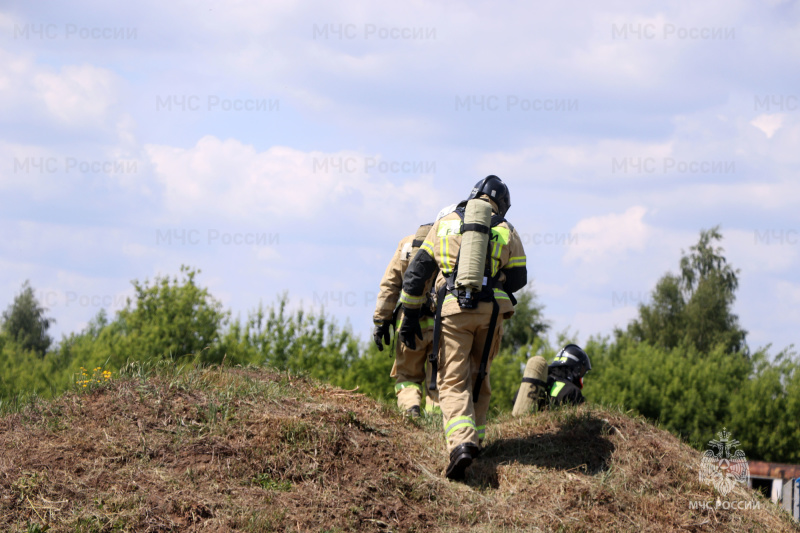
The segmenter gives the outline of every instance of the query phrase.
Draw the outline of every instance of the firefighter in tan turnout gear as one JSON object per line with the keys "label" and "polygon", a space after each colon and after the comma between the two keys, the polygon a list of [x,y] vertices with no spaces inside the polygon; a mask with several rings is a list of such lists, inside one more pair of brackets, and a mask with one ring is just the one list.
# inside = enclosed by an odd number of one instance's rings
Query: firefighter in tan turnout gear
{"label": "firefighter in tan turnout gear", "polygon": [[527,284],[526,258],[519,235],[504,217],[511,203],[507,186],[497,177],[492,175],[478,182],[467,199],[451,213],[437,220],[406,271],[400,300],[406,317],[400,328],[398,336],[402,342],[413,349],[421,335],[419,324],[413,322],[425,300],[425,288],[429,279],[439,270],[435,285],[437,297],[433,355],[439,357],[433,366],[438,375],[436,380],[450,458],[446,473],[448,479],[463,480],[467,468],[480,452],[480,445],[485,435],[486,418],[491,392],[488,375],[492,359],[498,352],[502,334],[502,322],[513,315],[515,301],[512,294]]}
{"label": "firefighter in tan turnout gear", "polygon": [[[419,321],[422,333],[422,340],[414,350],[398,342],[395,354],[395,361],[390,375],[395,379],[395,391],[399,408],[412,417],[420,417],[420,407],[423,394],[427,391],[425,409],[429,414],[438,410],[438,393],[427,389],[426,377],[430,375],[430,365],[426,374],[426,361],[432,348],[433,328],[433,309],[432,302],[429,298],[423,308],[424,315]],[[382,278],[373,319],[374,324],[373,339],[382,352],[384,345],[390,345],[390,327],[399,325],[404,317],[397,305],[401,290],[403,277],[408,266],[433,224],[424,224],[418,229],[415,235],[410,235],[401,240],[395,253]]]}

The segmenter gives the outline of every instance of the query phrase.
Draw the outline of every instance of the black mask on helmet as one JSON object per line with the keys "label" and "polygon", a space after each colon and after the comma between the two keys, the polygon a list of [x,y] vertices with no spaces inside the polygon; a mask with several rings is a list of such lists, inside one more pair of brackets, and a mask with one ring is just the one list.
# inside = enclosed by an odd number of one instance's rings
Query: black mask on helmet
{"label": "black mask on helmet", "polygon": [[499,210],[498,214],[504,217],[510,207],[510,194],[507,187],[500,178],[494,175],[490,175],[480,181],[473,187],[472,191],[467,200],[471,200],[483,194],[485,194],[495,202]]}

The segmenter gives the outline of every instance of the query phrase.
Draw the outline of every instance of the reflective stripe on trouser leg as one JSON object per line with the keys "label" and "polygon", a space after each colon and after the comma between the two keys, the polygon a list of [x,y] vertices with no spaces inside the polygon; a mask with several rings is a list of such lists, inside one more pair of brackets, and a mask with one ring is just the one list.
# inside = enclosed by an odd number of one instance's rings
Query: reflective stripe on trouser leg
{"label": "reflective stripe on trouser leg", "polygon": [[478,439],[482,441],[485,437],[486,426],[485,425],[481,425],[476,427],[478,434]]}
{"label": "reflective stripe on trouser leg", "polygon": [[401,390],[402,390],[409,387],[413,387],[417,389],[421,392],[423,386],[419,383],[409,382],[403,382],[395,385],[395,391],[398,395],[399,394]]}
{"label": "reflective stripe on trouser leg", "polygon": [[479,368],[491,316],[491,304],[482,303],[476,312],[460,312],[442,318],[442,332],[443,344],[440,352],[439,397],[446,428],[457,417],[464,416],[469,417],[476,423],[472,427],[465,425],[459,426],[447,435],[448,447],[450,451],[460,444],[468,442],[478,445],[479,441],[477,426],[485,426],[491,394],[490,381],[490,364],[500,345],[501,337],[501,320],[498,321],[487,364],[487,375],[482,385],[477,405],[472,402],[472,390]]}
{"label": "reflective stripe on trouser leg", "polygon": [[452,434],[465,428],[477,431],[474,420],[468,416],[459,416],[450,420],[444,429],[445,431],[445,436],[449,439]]}
{"label": "reflective stripe on trouser leg", "polygon": [[[426,377],[425,366],[427,355],[431,348],[433,334],[431,326],[422,330],[423,339],[416,338],[416,350],[411,350],[401,342],[397,342],[397,351],[395,361],[391,373],[391,377],[395,378],[398,407],[402,410],[406,410],[414,406],[420,406],[424,390],[422,384]],[[408,383],[413,383],[415,387],[409,387]],[[401,312],[398,322],[402,320]]]}
{"label": "reflective stripe on trouser leg", "polygon": [[422,384],[411,382],[403,382],[397,384],[395,387],[398,405],[399,409],[406,410],[415,406],[420,407],[422,396]]}

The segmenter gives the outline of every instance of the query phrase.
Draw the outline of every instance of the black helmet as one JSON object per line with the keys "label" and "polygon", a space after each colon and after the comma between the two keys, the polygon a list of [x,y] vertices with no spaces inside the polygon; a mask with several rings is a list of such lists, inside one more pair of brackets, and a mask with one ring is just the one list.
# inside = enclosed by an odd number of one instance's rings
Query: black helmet
{"label": "black helmet", "polygon": [[486,194],[490,198],[496,203],[500,212],[498,214],[504,217],[510,206],[510,194],[508,188],[498,176],[490,175],[479,181],[473,188],[467,200],[473,199],[482,194]]}
{"label": "black helmet", "polygon": [[578,346],[574,344],[568,344],[562,349],[549,366],[550,368],[565,367],[571,370],[576,379],[582,379],[585,374],[592,368],[588,355]]}

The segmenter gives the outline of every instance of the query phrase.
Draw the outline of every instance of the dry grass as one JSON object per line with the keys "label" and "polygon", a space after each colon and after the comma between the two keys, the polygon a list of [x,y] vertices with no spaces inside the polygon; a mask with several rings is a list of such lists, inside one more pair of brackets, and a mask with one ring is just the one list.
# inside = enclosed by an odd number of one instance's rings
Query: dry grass
{"label": "dry grass", "polygon": [[48,402],[38,401],[0,419],[0,531],[294,531],[311,532],[324,531],[800,531],[787,515],[753,492],[738,488],[727,500],[759,501],[760,509],[691,509],[690,502],[716,500],[712,489],[698,481],[699,454],[663,430],[619,412],[593,406],[565,409],[520,419],[502,418],[490,426],[485,452],[468,473],[467,484],[449,482],[441,477],[447,461],[440,420],[408,421],[392,408],[358,395],[300,378],[254,369],[163,370],[156,372],[133,368],[125,377]]}

